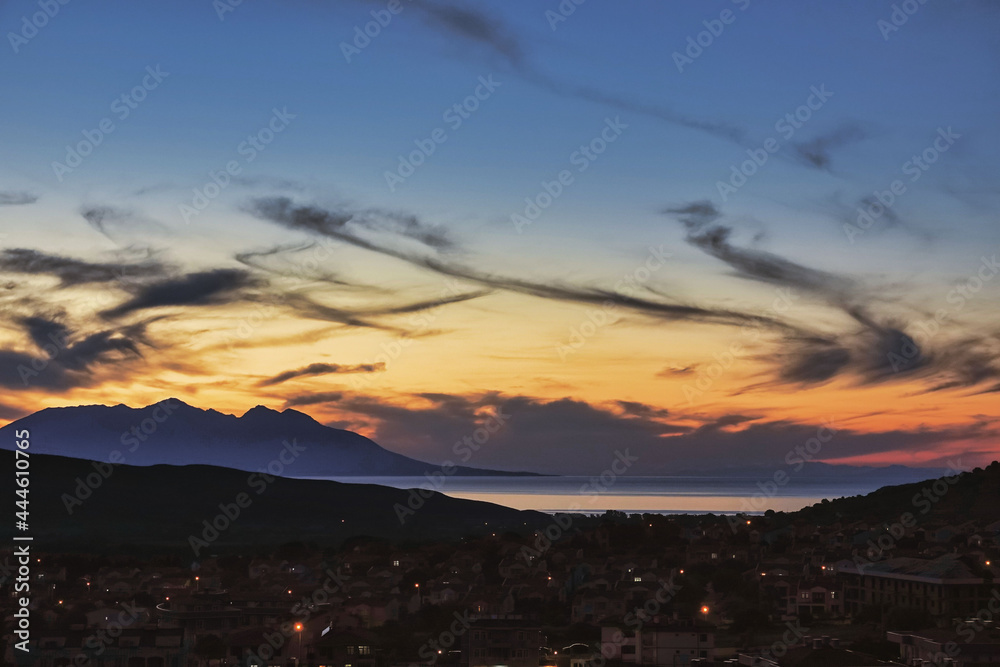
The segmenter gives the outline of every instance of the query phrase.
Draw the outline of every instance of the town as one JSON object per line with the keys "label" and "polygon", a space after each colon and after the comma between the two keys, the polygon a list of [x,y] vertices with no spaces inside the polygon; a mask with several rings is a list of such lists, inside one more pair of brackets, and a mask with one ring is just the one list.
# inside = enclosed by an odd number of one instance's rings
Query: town
{"label": "town", "polygon": [[529,534],[485,533],[456,542],[398,543],[358,536],[334,548],[293,541],[259,554],[207,553],[192,563],[188,555],[94,555],[33,552],[31,653],[19,655],[12,642],[14,583],[13,553],[2,555],[6,665],[152,667],[288,666],[395,667],[414,665],[539,667],[598,667],[630,664],[771,667],[819,665],[882,665],[965,667],[1000,662],[1000,634],[994,620],[1000,609],[1000,590],[993,585],[1000,553],[1000,519],[932,520],[890,525],[873,517],[816,524],[797,513],[731,516],[609,513],[553,517],[562,527],[553,540],[542,529]]}

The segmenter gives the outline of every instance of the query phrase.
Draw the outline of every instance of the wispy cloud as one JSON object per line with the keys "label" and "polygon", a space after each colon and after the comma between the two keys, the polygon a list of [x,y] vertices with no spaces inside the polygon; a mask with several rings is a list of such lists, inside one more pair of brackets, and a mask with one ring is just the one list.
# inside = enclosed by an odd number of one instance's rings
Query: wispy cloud
{"label": "wispy cloud", "polygon": [[480,46],[488,54],[499,58],[524,79],[558,96],[591,102],[626,112],[637,114],[701,132],[742,145],[747,133],[743,128],[720,121],[712,121],[683,114],[663,106],[634,99],[595,87],[568,82],[549,75],[532,62],[525,45],[511,26],[495,15],[471,6],[421,0],[413,0],[412,5],[425,16],[429,25],[448,36],[459,38],[466,43]]}
{"label": "wispy cloud", "polygon": [[761,250],[736,246],[730,240],[734,231],[732,227],[716,223],[722,215],[710,201],[698,201],[675,207],[668,208],[664,211],[678,218],[688,232],[687,241],[692,245],[727,264],[741,277],[771,284],[807,290],[823,296],[833,301],[844,301],[857,287],[855,281],[845,277],[802,265],[772,253]]}
{"label": "wispy cloud", "polygon": [[323,363],[315,363],[299,368],[286,371],[260,381],[257,386],[273,386],[296,378],[332,374],[367,373],[380,372],[385,370],[385,362],[369,364],[356,364],[352,365]]}
{"label": "wispy cloud", "polygon": [[808,165],[820,169],[829,169],[832,164],[832,151],[848,146],[868,138],[869,134],[859,123],[852,121],[843,123],[831,130],[808,141],[794,144],[796,155]]}
{"label": "wispy cloud", "polygon": [[284,407],[286,408],[298,406],[315,405],[340,401],[344,395],[342,392],[320,392],[322,393],[301,394],[288,397],[285,402]]}
{"label": "wispy cloud", "polygon": [[86,333],[75,331],[58,317],[39,315],[16,316],[15,320],[29,342],[38,352],[10,349],[0,349],[0,386],[12,389],[39,389],[61,393],[73,388],[89,386],[96,382],[91,367],[102,364],[117,363],[126,358],[142,358],[140,346],[149,344],[145,333],[146,323],[140,323],[114,329],[105,329]]}
{"label": "wispy cloud", "polygon": [[220,305],[245,298],[247,289],[261,286],[265,283],[260,279],[241,269],[215,269],[207,271],[191,273],[178,277],[172,277],[139,287],[134,296],[123,303],[102,313],[104,317],[115,318],[141,310],[169,306],[199,306]]}
{"label": "wispy cloud", "polygon": [[555,283],[547,283],[488,273],[463,265],[434,253],[416,252],[379,243],[349,231],[348,224],[354,215],[348,210],[329,211],[313,206],[296,206],[288,197],[254,199],[246,208],[252,214],[290,229],[317,234],[403,261],[410,265],[442,275],[467,281],[489,289],[502,290],[540,298],[590,305],[601,305],[610,301],[627,310],[665,321],[690,321],[735,326],[752,323],[781,330],[792,330],[794,327],[770,317],[731,310],[711,308],[674,302],[660,301],[621,293],[609,288],[584,287]]}
{"label": "wispy cloud", "polygon": [[22,248],[12,248],[0,251],[0,272],[34,275],[49,275],[59,278],[62,287],[87,284],[120,282],[125,275],[134,278],[154,278],[163,276],[168,271],[168,267],[155,259],[148,258],[137,261],[126,260],[121,262],[94,262],[45,253],[37,250]]}
{"label": "wispy cloud", "polygon": [[132,210],[120,207],[108,205],[89,205],[81,208],[80,214],[93,228],[108,238],[117,242],[119,237],[125,232],[136,230],[147,232],[153,231],[161,232],[166,229],[163,225]]}
{"label": "wispy cloud", "polygon": [[285,294],[282,298],[285,306],[298,316],[312,319],[333,322],[356,327],[393,331],[402,335],[410,335],[409,330],[380,321],[380,317],[420,312],[447,305],[467,301],[485,296],[488,292],[480,291],[473,291],[451,296],[428,299],[411,302],[361,308],[348,308],[332,306],[319,303],[311,297],[301,294]]}
{"label": "wispy cloud", "polygon": [[0,206],[20,206],[32,204],[38,201],[39,196],[33,193],[26,191],[0,191]]}
{"label": "wispy cloud", "polygon": [[879,314],[877,305],[862,282],[847,276],[812,268],[766,251],[736,246],[730,241],[734,228],[720,223],[721,213],[710,201],[699,201],[665,209],[666,213],[676,217],[688,232],[687,242],[728,265],[738,277],[803,291],[816,297],[853,320],[861,328],[839,332],[788,332],[780,347],[769,358],[778,361],[776,376],[752,388],[773,388],[776,384],[791,383],[806,385],[823,383],[845,373],[858,382],[868,384],[917,379],[927,382],[927,390],[933,391],[974,386],[999,376],[998,363],[1000,349],[982,337],[967,338],[963,341],[941,340],[943,350],[926,350],[898,319]]}

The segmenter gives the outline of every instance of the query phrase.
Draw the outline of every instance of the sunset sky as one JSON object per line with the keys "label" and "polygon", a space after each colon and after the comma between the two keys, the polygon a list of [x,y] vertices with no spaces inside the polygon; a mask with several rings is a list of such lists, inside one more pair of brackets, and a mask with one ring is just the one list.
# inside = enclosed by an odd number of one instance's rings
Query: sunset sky
{"label": "sunset sky", "polygon": [[825,426],[837,430],[816,457],[827,462],[971,467],[997,459],[1000,397],[1000,126],[1000,5],[986,0],[827,3],[792,1],[450,3],[443,0],[69,3],[39,22],[37,1],[0,2],[3,115],[0,130],[1,423],[46,407],[96,403],[141,406],[170,397],[237,415],[256,405],[296,409],[418,459],[437,461],[499,408],[507,423],[472,463],[483,468],[598,473],[628,446],[651,472],[778,462]]}

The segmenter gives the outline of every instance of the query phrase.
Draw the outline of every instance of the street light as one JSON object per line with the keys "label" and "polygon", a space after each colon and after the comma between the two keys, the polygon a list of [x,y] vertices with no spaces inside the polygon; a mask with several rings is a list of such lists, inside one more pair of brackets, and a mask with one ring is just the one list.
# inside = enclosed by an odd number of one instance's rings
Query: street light
{"label": "street light", "polygon": [[296,654],[296,665],[300,664],[301,660],[301,650],[303,623],[297,622],[294,626],[295,631],[298,633],[298,648]]}

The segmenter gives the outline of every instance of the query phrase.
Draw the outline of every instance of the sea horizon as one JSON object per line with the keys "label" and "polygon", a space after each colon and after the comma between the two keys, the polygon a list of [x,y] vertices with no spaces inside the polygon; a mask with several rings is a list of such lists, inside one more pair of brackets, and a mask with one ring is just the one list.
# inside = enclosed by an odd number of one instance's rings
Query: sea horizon
{"label": "sea horizon", "polygon": [[853,483],[806,475],[791,477],[782,486],[767,478],[756,479],[729,475],[695,475],[621,476],[606,484],[597,476],[484,476],[448,476],[435,481],[429,476],[300,476],[296,479],[323,480],[351,484],[372,484],[400,489],[420,489],[433,490],[454,498],[489,502],[521,510],[532,510],[550,513],[575,512],[587,514],[599,514],[611,510],[629,513],[681,514],[737,514],[762,515],[768,510],[791,512],[829,499],[867,494],[893,482],[888,480],[869,480]]}

